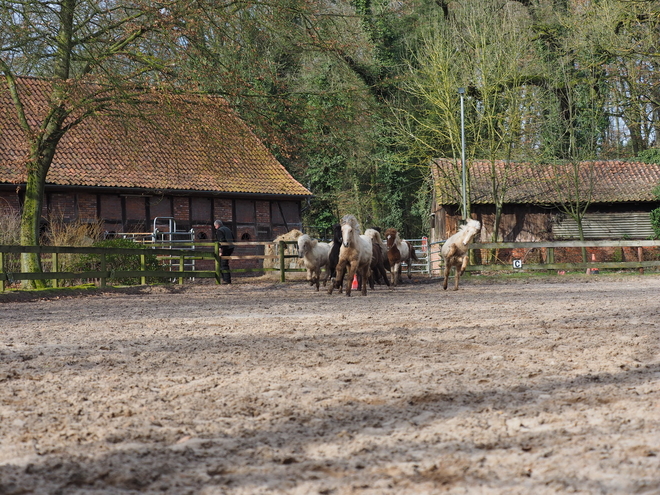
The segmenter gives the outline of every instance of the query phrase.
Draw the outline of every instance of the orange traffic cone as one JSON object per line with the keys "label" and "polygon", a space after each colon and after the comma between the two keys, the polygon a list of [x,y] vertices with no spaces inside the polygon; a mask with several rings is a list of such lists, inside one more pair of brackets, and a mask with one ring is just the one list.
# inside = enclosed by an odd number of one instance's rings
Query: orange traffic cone
{"label": "orange traffic cone", "polygon": [[358,288],[358,283],[357,274],[354,274],[354,280],[353,278],[351,289],[353,290],[357,290]]}
{"label": "orange traffic cone", "polygon": [[[587,268],[586,273],[589,274],[599,274],[599,269],[597,268]],[[592,253],[591,261],[593,262],[597,262],[596,261],[595,253]]]}

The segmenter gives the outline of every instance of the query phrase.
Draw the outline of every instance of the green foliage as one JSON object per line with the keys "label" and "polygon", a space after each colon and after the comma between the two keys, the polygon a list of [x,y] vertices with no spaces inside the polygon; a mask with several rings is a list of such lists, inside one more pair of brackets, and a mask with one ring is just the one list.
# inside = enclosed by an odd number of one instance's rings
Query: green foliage
{"label": "green foliage", "polygon": [[[156,256],[149,253],[149,248],[130,239],[110,239],[94,243],[94,247],[111,248],[136,249],[146,249],[146,270],[158,270],[160,265]],[[110,254],[106,256],[106,270],[111,271],[121,270],[122,271],[135,271],[140,270],[140,256],[132,254]],[[75,264],[72,268],[75,271],[97,271],[101,269],[101,256],[97,254],[81,255]],[[120,278],[118,279],[112,279],[112,282],[123,285],[139,284],[139,278]],[[153,282],[153,279],[146,279]]]}
{"label": "green foliage", "polygon": [[[640,152],[637,157],[636,160],[646,163],[660,164],[660,148],[650,148]],[[656,190],[655,194],[660,198],[660,185]]]}
{"label": "green foliage", "polygon": [[651,211],[650,214],[652,227],[654,231],[655,236],[654,234],[655,239],[660,239],[660,208],[658,208]]}

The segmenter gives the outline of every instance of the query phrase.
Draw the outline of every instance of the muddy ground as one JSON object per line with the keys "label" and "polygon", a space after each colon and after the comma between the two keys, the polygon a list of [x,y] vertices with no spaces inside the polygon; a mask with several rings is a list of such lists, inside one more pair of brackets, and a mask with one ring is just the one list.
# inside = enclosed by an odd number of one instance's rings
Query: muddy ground
{"label": "muddy ground", "polygon": [[0,494],[92,494],[163,493],[174,494],[400,494],[445,493],[522,494],[586,493],[607,494],[660,493],[660,275],[600,276],[557,277],[528,282],[464,280],[459,291],[443,291],[440,284],[418,280],[392,291],[378,287],[366,297],[319,293],[300,283],[282,284],[241,280],[230,286],[203,284],[29,295],[0,294]]}

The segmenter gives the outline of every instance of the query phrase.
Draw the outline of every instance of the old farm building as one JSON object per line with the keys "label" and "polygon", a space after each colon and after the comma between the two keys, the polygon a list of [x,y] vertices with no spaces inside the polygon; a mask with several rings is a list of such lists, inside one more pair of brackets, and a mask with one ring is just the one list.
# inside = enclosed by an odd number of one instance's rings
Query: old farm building
{"label": "old farm building", "polygon": [[[482,221],[483,228],[478,241],[489,242],[493,231],[495,215],[495,194],[500,196],[502,211],[499,229],[499,241],[529,241],[579,238],[576,222],[562,212],[561,204],[577,200],[589,203],[584,220],[584,231],[586,239],[646,239],[653,235],[650,218],[650,211],[660,206],[660,202],[653,191],[660,183],[660,165],[636,162],[610,161],[582,162],[578,166],[482,161],[469,162],[469,194],[472,217]],[[434,181],[434,200],[432,208],[432,240],[444,240],[455,231],[460,222],[461,188],[461,164],[450,160],[435,160],[432,165]],[[572,187],[574,177],[579,177],[579,188]]]}
{"label": "old farm building", "polygon": [[[238,240],[269,240],[294,228],[301,229],[301,204],[312,194],[291,176],[222,98],[151,93],[143,96],[141,105],[122,108],[121,113],[90,117],[67,132],[60,142],[47,178],[43,213],[44,223],[53,214],[67,221],[102,221],[107,232],[150,232],[155,218],[169,218],[175,221],[177,230],[194,230],[197,239],[211,238],[213,220],[220,217],[234,232]],[[0,93],[0,209],[20,209],[24,195],[25,173],[24,161],[26,146],[7,89],[2,87]],[[30,118],[37,118],[47,111],[46,96],[51,83],[40,79],[20,78],[19,85]]]}

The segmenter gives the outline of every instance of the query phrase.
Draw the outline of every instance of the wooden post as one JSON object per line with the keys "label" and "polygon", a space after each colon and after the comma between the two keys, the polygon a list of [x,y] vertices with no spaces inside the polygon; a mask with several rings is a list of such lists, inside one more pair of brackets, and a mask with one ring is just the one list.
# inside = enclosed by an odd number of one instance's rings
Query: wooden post
{"label": "wooden post", "polygon": [[[143,274],[146,270],[146,254],[140,254],[140,269]],[[145,277],[144,275],[140,277],[140,281],[141,285],[146,285],[146,275]]]}
{"label": "wooden post", "polygon": [[548,247],[547,250],[547,263],[549,264],[553,264],[555,261],[554,252],[554,248],[552,247]]}
{"label": "wooden post", "polygon": [[[54,272],[59,272],[59,253],[55,252],[53,253],[52,254],[52,262],[51,271]],[[52,280],[52,284],[53,288],[58,288],[58,282],[57,278],[53,278]]]}
{"label": "wooden post", "polygon": [[221,280],[220,255],[219,243],[217,241],[214,245],[214,250],[215,272],[215,276],[216,282],[217,284],[221,284]]}
{"label": "wooden post", "polygon": [[102,254],[101,252],[101,271],[102,275],[101,276],[100,283],[101,287],[106,287],[107,283],[106,270],[107,272],[106,255],[104,251]]}
{"label": "wooden post", "polygon": [[[183,272],[185,268],[184,263],[185,262],[184,257],[183,255],[180,255],[179,260],[179,271],[182,272]],[[184,277],[182,276],[181,275],[178,279],[178,281],[179,285],[183,285],[183,281]]]}
{"label": "wooden post", "polygon": [[[0,273],[5,274],[4,265],[5,267],[5,254],[4,252],[0,252]],[[5,286],[5,282],[4,277],[0,282],[0,291],[4,292],[6,287]]]}
{"label": "wooden post", "polygon": [[286,245],[285,241],[280,241],[279,244],[279,254],[280,276],[280,280],[283,284],[285,281],[285,259]]}
{"label": "wooden post", "polygon": [[[643,251],[643,247],[639,246],[638,249],[638,260],[639,262],[643,262],[644,260]],[[639,269],[639,274],[642,275],[644,274],[644,269],[645,268],[641,267]]]}

